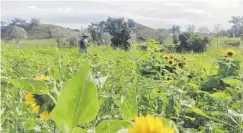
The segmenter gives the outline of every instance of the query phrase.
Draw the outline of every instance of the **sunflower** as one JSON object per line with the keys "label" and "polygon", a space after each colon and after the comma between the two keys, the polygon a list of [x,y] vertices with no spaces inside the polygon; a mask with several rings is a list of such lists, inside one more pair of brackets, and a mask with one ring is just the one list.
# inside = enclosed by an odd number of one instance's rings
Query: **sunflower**
{"label": "sunflower", "polygon": [[175,62],[173,59],[171,59],[168,61],[169,65],[173,66]]}
{"label": "sunflower", "polygon": [[31,93],[27,93],[25,96],[25,103],[27,104],[31,104],[29,105],[35,104],[35,99],[33,94]]}
{"label": "sunflower", "polygon": [[39,111],[40,107],[40,106],[35,104],[34,108],[32,104],[33,110],[32,108],[32,113],[37,113]]}
{"label": "sunflower", "polygon": [[183,57],[184,61],[187,61],[187,57]]}
{"label": "sunflower", "polygon": [[171,54],[170,59],[174,59],[174,55],[173,57]]}
{"label": "sunflower", "polygon": [[167,60],[169,59],[169,56],[164,56],[164,59]]}
{"label": "sunflower", "polygon": [[33,94],[29,92],[27,92],[27,94],[25,96],[25,102],[27,105],[31,105],[33,109],[32,108],[32,113],[38,113],[40,109],[40,104],[38,104],[42,102],[38,101],[41,99],[39,95]]}
{"label": "sunflower", "polygon": [[[32,113],[37,113],[39,114],[41,119],[48,120],[49,120],[49,116],[50,112],[54,109],[55,105],[56,104],[50,103],[50,102],[47,96],[46,98],[46,95],[41,95],[33,94],[29,92],[27,92],[25,96],[25,103],[32,106]],[[41,112],[40,114],[38,113]],[[46,111],[43,111],[44,110]]]}
{"label": "sunflower", "polygon": [[49,120],[50,116],[49,118],[49,112],[47,111],[42,111],[44,112],[40,113],[40,118],[45,120]]}
{"label": "sunflower", "polygon": [[226,58],[227,57],[231,57],[235,55],[235,51],[230,49],[231,50],[226,50],[225,53]]}
{"label": "sunflower", "polygon": [[186,63],[184,62],[180,62],[177,64],[180,68],[184,68],[184,67]]}
{"label": "sunflower", "polygon": [[149,115],[145,116],[147,117],[140,116],[142,117],[136,117],[135,120],[135,124],[133,128],[128,128],[128,133],[173,133],[175,132],[173,128],[169,128],[169,127],[164,125],[159,117],[153,117]]}

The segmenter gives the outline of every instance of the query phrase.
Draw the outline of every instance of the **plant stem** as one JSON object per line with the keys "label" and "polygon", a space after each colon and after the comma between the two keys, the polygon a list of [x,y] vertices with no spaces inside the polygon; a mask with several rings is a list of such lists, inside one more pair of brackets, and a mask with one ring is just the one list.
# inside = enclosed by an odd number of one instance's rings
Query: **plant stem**
{"label": "plant stem", "polygon": [[55,98],[49,93],[47,95],[52,99],[55,104],[57,104],[57,102]]}

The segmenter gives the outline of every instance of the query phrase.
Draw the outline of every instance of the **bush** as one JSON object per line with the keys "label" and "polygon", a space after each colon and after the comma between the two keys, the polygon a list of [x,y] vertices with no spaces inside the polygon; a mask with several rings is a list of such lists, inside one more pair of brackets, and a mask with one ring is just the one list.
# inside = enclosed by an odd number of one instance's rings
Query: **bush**
{"label": "bush", "polygon": [[232,46],[237,47],[240,45],[240,41],[234,40],[228,40],[224,42],[224,44]]}
{"label": "bush", "polygon": [[23,28],[16,26],[13,25],[6,29],[6,31],[3,36],[3,40],[8,41],[13,41],[13,39],[16,43],[18,48],[19,41],[20,42],[22,40],[27,38],[27,34],[25,30]]}
{"label": "bush", "polygon": [[187,32],[185,32],[181,34],[180,33],[179,38],[180,44],[177,49],[178,52],[187,51],[191,51],[199,53],[200,52],[204,52],[206,50],[206,46],[209,41],[208,38],[203,38],[202,36],[195,34],[191,34]]}
{"label": "bush", "polygon": [[178,43],[178,39],[176,35],[173,35],[173,44],[177,44]]}

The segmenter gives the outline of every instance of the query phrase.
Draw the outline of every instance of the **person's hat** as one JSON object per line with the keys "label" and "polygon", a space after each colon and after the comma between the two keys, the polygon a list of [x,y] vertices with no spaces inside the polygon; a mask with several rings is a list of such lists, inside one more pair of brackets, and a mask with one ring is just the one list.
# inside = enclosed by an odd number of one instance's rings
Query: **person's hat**
{"label": "person's hat", "polygon": [[88,34],[84,33],[82,37],[88,37]]}

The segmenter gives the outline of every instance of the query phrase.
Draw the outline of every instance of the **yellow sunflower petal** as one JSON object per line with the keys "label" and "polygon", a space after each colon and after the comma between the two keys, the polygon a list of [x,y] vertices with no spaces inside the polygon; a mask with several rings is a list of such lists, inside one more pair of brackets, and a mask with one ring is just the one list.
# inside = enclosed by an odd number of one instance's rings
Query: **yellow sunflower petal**
{"label": "yellow sunflower petal", "polygon": [[159,117],[155,117],[155,118],[149,115],[145,116],[147,117],[140,116],[142,117],[136,117],[135,120],[135,127],[133,128],[128,128],[128,133],[174,133],[174,129],[167,127],[169,126],[164,126],[160,118]]}
{"label": "yellow sunflower petal", "polygon": [[32,109],[32,113],[37,113],[39,111],[40,107],[38,104],[37,106],[36,106]]}
{"label": "yellow sunflower petal", "polygon": [[26,101],[25,102],[26,104],[30,104],[31,105],[35,103],[35,99],[33,98],[29,98],[25,99]]}
{"label": "yellow sunflower petal", "polygon": [[47,111],[43,111],[40,115],[40,118],[45,120],[49,120],[49,113]]}

